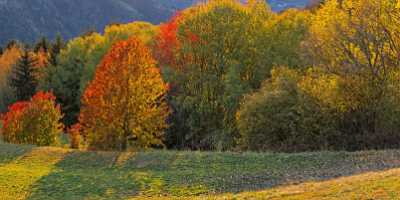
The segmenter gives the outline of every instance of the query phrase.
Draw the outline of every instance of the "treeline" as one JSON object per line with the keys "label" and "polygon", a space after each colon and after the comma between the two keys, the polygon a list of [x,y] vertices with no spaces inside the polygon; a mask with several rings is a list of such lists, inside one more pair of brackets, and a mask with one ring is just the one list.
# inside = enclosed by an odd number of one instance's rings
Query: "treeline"
{"label": "treeline", "polygon": [[157,26],[143,22],[109,25],[102,35],[93,31],[65,43],[59,38],[52,42],[42,39],[33,47],[26,47],[13,41],[1,51],[0,64],[0,108],[3,113],[2,138],[8,142],[53,145],[63,130],[68,133],[73,147],[108,150],[133,148],[164,147],[180,149],[280,151],[348,150],[398,148],[400,139],[400,9],[396,2],[391,0],[328,0],[307,9],[290,9],[281,13],[273,13],[263,0],[254,0],[244,4],[234,0],[213,0],[181,11],[166,23]]}

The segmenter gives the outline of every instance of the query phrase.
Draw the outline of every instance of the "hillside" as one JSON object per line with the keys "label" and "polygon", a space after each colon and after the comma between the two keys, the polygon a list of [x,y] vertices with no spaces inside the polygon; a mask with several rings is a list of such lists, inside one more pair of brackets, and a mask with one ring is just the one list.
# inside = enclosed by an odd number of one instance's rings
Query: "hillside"
{"label": "hillside", "polygon": [[[177,11],[192,5],[196,0],[92,0],[59,0],[55,1],[43,0],[0,0],[0,45],[4,45],[8,41],[12,39],[16,39],[27,42],[32,42],[43,36],[54,38],[57,33],[60,33],[67,39],[71,38],[90,30],[102,31],[107,24],[114,23],[125,23],[137,20],[147,21],[156,24],[165,21]],[[279,11],[289,7],[301,7],[305,5],[308,0],[270,0],[270,5],[275,11]]]}
{"label": "hillside", "polygon": [[191,1],[168,0],[161,3],[157,0],[87,0],[83,1],[75,0],[60,0],[56,1],[40,0],[0,0],[0,22],[1,26],[0,33],[0,45],[11,39],[17,39],[28,42],[36,40],[39,37],[44,35],[53,39],[57,33],[61,33],[65,38],[70,38],[89,30],[103,30],[106,25],[112,23],[125,23],[137,20],[142,20],[157,23],[167,18],[174,13],[176,9],[180,9],[191,5]]}
{"label": "hillside", "polygon": [[250,198],[267,199],[371,199],[379,198],[390,199],[400,195],[400,186],[397,180],[400,178],[400,155],[400,151],[374,151],[351,153],[339,152],[303,153],[299,154],[241,153],[178,152],[174,151],[154,151],[134,153],[100,152],[88,152],[57,148],[39,148],[32,146],[19,146],[0,143],[0,192],[2,200],[15,199],[145,199],[151,198],[156,199],[183,199],[192,199],[196,197],[200,199],[224,199],[229,198],[246,199]]}

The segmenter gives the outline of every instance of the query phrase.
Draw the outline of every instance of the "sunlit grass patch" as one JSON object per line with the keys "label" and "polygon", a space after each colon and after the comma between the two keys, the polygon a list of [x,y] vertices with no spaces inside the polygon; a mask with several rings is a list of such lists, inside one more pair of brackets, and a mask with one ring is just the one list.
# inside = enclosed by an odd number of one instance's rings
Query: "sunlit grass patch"
{"label": "sunlit grass patch", "polygon": [[53,172],[56,163],[63,159],[68,152],[68,150],[50,151],[46,148],[37,148],[33,149],[18,157],[14,160],[6,164],[0,166],[0,189],[1,199],[25,199],[29,194],[33,186],[37,181]]}
{"label": "sunlit grass patch", "polygon": [[101,152],[79,151],[60,148],[39,148],[32,146],[21,146],[2,143],[0,147],[0,200],[29,199],[68,199],[194,199],[326,199],[353,199],[368,198],[393,199],[399,195],[400,187],[400,171],[394,168],[400,167],[400,151],[371,151],[350,153],[342,152],[323,152],[294,154],[272,153],[195,152],[185,151],[173,151],[121,152]]}

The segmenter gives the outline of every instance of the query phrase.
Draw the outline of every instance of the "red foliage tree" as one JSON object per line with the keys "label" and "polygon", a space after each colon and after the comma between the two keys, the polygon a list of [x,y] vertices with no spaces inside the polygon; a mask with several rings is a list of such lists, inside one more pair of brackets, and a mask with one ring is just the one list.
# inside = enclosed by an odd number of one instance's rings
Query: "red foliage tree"
{"label": "red foliage tree", "polygon": [[21,144],[32,144],[41,146],[56,145],[62,132],[63,126],[60,122],[62,115],[60,110],[60,106],[55,104],[55,97],[52,93],[38,92],[32,97],[30,101],[23,101],[15,103],[9,106],[9,111],[0,118],[3,124],[1,131],[3,138],[6,142]]}

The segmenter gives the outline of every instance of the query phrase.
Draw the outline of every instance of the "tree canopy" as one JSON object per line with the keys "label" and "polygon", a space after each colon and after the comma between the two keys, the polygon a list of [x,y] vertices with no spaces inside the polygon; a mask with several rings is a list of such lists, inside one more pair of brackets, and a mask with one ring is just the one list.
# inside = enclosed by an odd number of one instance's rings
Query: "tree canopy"
{"label": "tree canopy", "polygon": [[162,145],[162,132],[167,127],[166,118],[169,112],[168,107],[164,99],[168,88],[161,77],[160,71],[156,66],[149,49],[137,38],[134,37],[124,41],[116,43],[105,57],[97,68],[94,80],[89,84],[82,97],[82,106],[79,120],[83,129],[83,135],[86,136],[90,147],[98,149],[115,149],[126,150],[129,138],[135,141],[133,147],[140,148],[145,148],[154,145]]}

